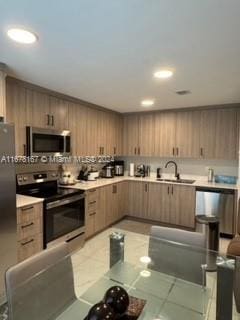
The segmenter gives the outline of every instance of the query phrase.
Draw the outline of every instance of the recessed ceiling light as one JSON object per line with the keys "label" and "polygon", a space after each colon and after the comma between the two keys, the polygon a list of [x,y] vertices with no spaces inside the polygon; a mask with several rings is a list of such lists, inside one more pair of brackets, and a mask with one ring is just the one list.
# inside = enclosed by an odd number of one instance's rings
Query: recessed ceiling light
{"label": "recessed ceiling light", "polygon": [[7,35],[13,40],[19,43],[26,44],[31,44],[37,41],[37,36],[33,33],[29,31],[23,29],[17,28],[12,28],[7,31]]}
{"label": "recessed ceiling light", "polygon": [[141,101],[141,105],[144,107],[148,107],[154,105],[154,100],[150,99],[146,99]]}
{"label": "recessed ceiling light", "polygon": [[155,78],[166,79],[172,77],[173,73],[173,71],[168,69],[164,69],[157,71],[154,73],[154,75]]}

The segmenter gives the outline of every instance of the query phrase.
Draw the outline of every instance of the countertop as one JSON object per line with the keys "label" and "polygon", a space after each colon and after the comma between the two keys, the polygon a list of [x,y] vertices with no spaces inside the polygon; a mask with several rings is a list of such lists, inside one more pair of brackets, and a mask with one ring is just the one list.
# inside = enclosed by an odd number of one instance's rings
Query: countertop
{"label": "countertop", "polygon": [[32,205],[43,202],[45,200],[41,198],[39,198],[28,196],[21,195],[17,194],[16,197],[16,207],[19,208],[26,206]]}
{"label": "countertop", "polygon": [[[63,186],[61,187],[71,188],[75,188],[83,190],[89,190],[95,188],[101,187],[107,185],[114,184],[123,181],[138,181],[145,182],[160,183],[175,184],[179,185],[179,183],[175,182],[171,182],[157,181],[155,177],[149,177],[141,178],[125,176],[121,176],[123,177],[106,178],[102,178],[98,179],[95,181],[85,181],[79,182],[74,185],[68,186]],[[201,187],[218,188],[223,189],[238,190],[240,187],[239,185],[216,183],[215,182],[211,183],[208,182],[203,180],[197,180],[192,184],[182,183],[180,185],[185,185],[195,187]],[[189,178],[187,179],[191,179],[195,180],[194,178]]]}

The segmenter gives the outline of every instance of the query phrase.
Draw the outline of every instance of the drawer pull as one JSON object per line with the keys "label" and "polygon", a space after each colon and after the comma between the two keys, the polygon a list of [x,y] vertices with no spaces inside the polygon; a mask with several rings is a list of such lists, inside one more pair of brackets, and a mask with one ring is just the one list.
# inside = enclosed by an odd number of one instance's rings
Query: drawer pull
{"label": "drawer pull", "polygon": [[88,203],[91,204],[89,205],[94,204],[96,203],[96,201],[92,201]]}
{"label": "drawer pull", "polygon": [[91,216],[96,215],[96,212],[92,212],[94,213],[88,214]]}
{"label": "drawer pull", "polygon": [[34,206],[28,206],[30,207],[21,208],[22,211],[26,211],[30,210],[34,208]]}
{"label": "drawer pull", "polygon": [[22,246],[24,246],[30,243],[34,242],[34,239],[31,239],[31,240],[21,243]]}
{"label": "drawer pull", "polygon": [[91,189],[93,190],[89,190],[89,192],[95,192],[97,190],[95,189]]}
{"label": "drawer pull", "polygon": [[26,225],[21,226],[22,229],[29,227],[34,225],[33,221],[32,223],[30,223]]}

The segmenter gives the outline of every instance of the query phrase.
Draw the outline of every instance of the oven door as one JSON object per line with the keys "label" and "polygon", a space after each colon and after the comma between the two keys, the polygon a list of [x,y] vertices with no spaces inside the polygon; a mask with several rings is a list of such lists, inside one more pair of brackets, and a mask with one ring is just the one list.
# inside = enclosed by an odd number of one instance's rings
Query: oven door
{"label": "oven door", "polygon": [[61,131],[50,129],[37,128],[31,127],[27,127],[27,154],[30,156],[59,156],[70,155],[70,151],[71,147],[70,144],[71,140],[70,136],[70,132],[66,130]]}
{"label": "oven door", "polygon": [[49,246],[52,242],[56,243],[58,238],[61,241],[68,241],[77,236],[85,230],[85,198],[84,193],[80,195],[75,195],[68,198],[47,203],[44,216],[44,243],[45,247]]}

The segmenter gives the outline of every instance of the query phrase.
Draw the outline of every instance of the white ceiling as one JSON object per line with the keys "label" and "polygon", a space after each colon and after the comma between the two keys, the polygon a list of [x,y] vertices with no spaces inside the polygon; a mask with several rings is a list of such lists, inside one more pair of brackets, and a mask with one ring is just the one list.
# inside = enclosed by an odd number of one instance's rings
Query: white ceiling
{"label": "white ceiling", "polygon": [[[39,1],[21,0],[0,0],[0,62],[6,63],[16,77],[60,92],[122,112],[183,107],[240,102],[240,0],[234,0],[77,0],[43,0]],[[14,43],[6,37],[6,29],[13,26],[22,26],[37,33],[40,41],[31,47]],[[174,77],[166,81],[153,79],[152,73],[160,67],[175,67]],[[140,101],[147,97],[155,98],[155,106],[150,108],[140,107]],[[184,96],[175,95],[175,90],[191,90],[192,94]]]}

